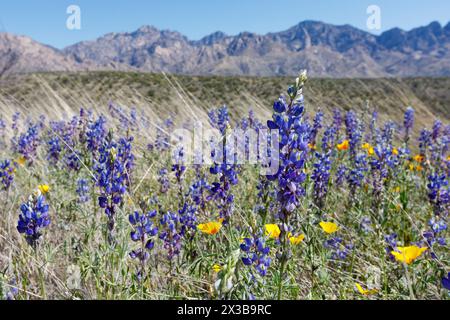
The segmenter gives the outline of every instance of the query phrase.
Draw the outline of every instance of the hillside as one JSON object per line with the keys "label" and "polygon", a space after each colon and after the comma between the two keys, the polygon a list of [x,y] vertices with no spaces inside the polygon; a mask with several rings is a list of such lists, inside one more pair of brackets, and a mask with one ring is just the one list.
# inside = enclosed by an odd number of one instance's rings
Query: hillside
{"label": "hillside", "polygon": [[[242,116],[251,109],[263,120],[269,118],[274,98],[283,92],[292,79],[288,77],[256,78],[250,77],[196,77],[141,73],[111,72],[92,72],[88,73],[44,73],[11,76],[0,81],[0,107],[3,118],[11,118],[15,109],[24,110],[29,115],[51,114],[53,116],[65,117],[76,112],[80,107],[93,108],[98,112],[105,111],[110,101],[127,108],[135,106],[142,112],[156,119],[174,115],[176,120],[183,121],[191,119],[193,115],[200,119],[206,119],[208,109],[226,104],[230,107],[234,116]],[[411,78],[402,79],[310,79],[305,90],[305,97],[309,111],[314,112],[319,108],[326,112],[335,108],[356,110],[368,117],[373,109],[379,112],[381,120],[391,119],[402,122],[404,109],[411,104],[416,111],[417,127],[430,125],[437,116],[445,121],[450,121],[449,91],[450,78]]]}

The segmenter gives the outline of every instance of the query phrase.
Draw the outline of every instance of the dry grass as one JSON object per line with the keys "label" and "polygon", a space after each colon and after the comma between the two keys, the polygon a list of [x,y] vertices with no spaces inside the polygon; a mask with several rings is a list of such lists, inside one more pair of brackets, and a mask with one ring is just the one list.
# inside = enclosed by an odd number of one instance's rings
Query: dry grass
{"label": "dry grass", "polygon": [[[81,107],[92,108],[97,112],[103,112],[110,101],[127,108],[134,106],[152,118],[164,118],[170,115],[175,115],[178,121],[198,119],[206,119],[208,109],[227,104],[235,120],[252,109],[261,120],[270,117],[271,106],[275,97],[284,92],[291,79],[287,78],[215,77],[194,77],[157,74],[110,72],[91,72],[89,73],[43,73],[28,75],[18,75],[0,80],[0,110],[3,118],[10,119],[14,109],[22,109],[29,115],[37,116],[41,114],[52,115],[52,118],[64,118],[76,112]],[[378,110],[381,121],[389,119],[402,121],[403,113],[407,106],[413,106],[416,111],[416,128],[429,127],[437,116],[445,121],[450,119],[449,92],[450,78],[428,78],[424,79],[311,79],[305,91],[306,100],[310,112],[320,109],[329,114],[332,108],[353,109],[367,115],[373,110]]]}

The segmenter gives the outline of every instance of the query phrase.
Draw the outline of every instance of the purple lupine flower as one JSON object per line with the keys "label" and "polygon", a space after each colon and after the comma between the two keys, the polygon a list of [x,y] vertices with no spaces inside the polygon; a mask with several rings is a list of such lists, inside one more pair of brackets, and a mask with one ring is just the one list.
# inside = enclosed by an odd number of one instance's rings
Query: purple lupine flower
{"label": "purple lupine flower", "polygon": [[342,125],[343,120],[342,119],[342,115],[340,110],[336,108],[333,111],[333,127],[334,127],[337,134],[340,132]]}
{"label": "purple lupine flower", "polygon": [[106,119],[102,116],[100,116],[95,122],[91,123],[88,124],[88,128],[86,133],[86,137],[87,147],[89,151],[94,152],[98,151],[102,145],[104,140],[105,139],[107,135],[106,126]]}
{"label": "purple lupine flower", "polygon": [[275,207],[276,203],[270,199],[276,199],[276,192],[273,188],[273,186],[269,180],[264,176],[260,175],[258,179],[258,184],[257,182],[256,189],[258,190],[257,197],[258,201],[254,208],[254,212],[261,215],[262,219],[262,224],[265,225],[268,217],[269,213],[277,210]]}
{"label": "purple lupine flower", "polygon": [[199,209],[204,210],[206,207],[206,194],[209,190],[210,192],[210,187],[208,183],[204,177],[198,174],[196,180],[190,187],[189,192],[189,196],[191,197],[192,201]]}
{"label": "purple lupine flower", "polygon": [[329,126],[325,131],[322,137],[322,143],[321,147],[324,152],[328,152],[331,151],[336,143],[336,128],[333,126]]}
{"label": "purple lupine flower", "polygon": [[[422,247],[425,246],[432,249],[435,244],[441,246],[445,246],[447,245],[444,233],[447,229],[447,223],[443,217],[434,217],[429,220],[428,225],[430,229],[424,232],[423,235],[425,242],[420,244]],[[431,256],[436,259],[437,257],[435,252],[431,249]]]}
{"label": "purple lupine flower", "polygon": [[73,116],[71,120],[66,123],[63,123],[63,124],[59,130],[58,134],[61,140],[62,147],[68,152],[74,149],[76,145],[77,141],[75,140],[78,138],[77,135],[79,129],[78,127],[79,119],[77,116]]}
{"label": "purple lupine flower", "polygon": [[89,194],[90,190],[90,186],[89,185],[88,180],[84,179],[79,179],[77,182],[77,187],[76,191],[80,203],[85,203],[89,201],[90,200],[90,196]]}
{"label": "purple lupine flower", "polygon": [[241,121],[241,129],[245,131],[246,130],[250,128],[256,130],[264,127],[262,123],[255,117],[255,114],[253,110],[249,110],[248,115],[248,116],[243,118]]}
{"label": "purple lupine flower", "polygon": [[324,115],[322,111],[321,113],[320,109],[316,114],[313,120],[313,125],[310,132],[309,139],[309,143],[312,143],[310,144],[315,145],[316,143],[316,138],[319,131],[322,127],[322,123]]}
{"label": "purple lupine flower", "polygon": [[96,175],[96,183],[100,188],[100,195],[98,198],[99,206],[104,209],[108,219],[108,236],[111,243],[113,242],[113,233],[115,222],[116,207],[123,204],[123,197],[127,190],[128,183],[127,181],[128,175],[126,171],[126,167],[128,159],[128,152],[118,152],[119,147],[112,137],[112,132],[110,132],[107,138],[103,143],[99,150],[99,158],[95,163],[94,168]]}
{"label": "purple lupine flower", "polygon": [[79,152],[75,151],[71,151],[67,153],[64,158],[65,165],[66,165],[68,169],[75,171],[79,171],[81,168],[81,162]]}
{"label": "purple lupine flower", "polygon": [[404,117],[404,125],[405,129],[411,130],[413,128],[414,124],[414,116],[415,112],[413,108],[412,107],[408,107],[405,112]]}
{"label": "purple lupine flower", "polygon": [[186,168],[184,158],[184,152],[182,147],[178,148],[176,148],[173,155],[173,159],[172,172],[175,172],[175,176],[177,181],[179,195],[180,207],[181,207],[184,201],[183,182],[182,184],[183,176],[183,175],[186,170]]}
{"label": "purple lupine flower", "polygon": [[131,180],[131,174],[134,167],[134,163],[135,157],[133,153],[132,152],[132,143],[135,139],[132,137],[125,137],[127,138],[121,137],[118,142],[118,146],[117,155],[123,165],[126,178],[125,182],[128,188],[129,186],[130,188]]}
{"label": "purple lupine flower", "polygon": [[18,295],[19,291],[17,286],[17,282],[15,277],[14,277],[8,282],[8,286],[9,288],[6,293],[4,299],[7,300],[15,300],[15,297]]}
{"label": "purple lupine flower", "polygon": [[330,250],[331,250],[331,259],[334,260],[345,260],[350,253],[352,252],[353,248],[353,244],[344,242],[343,238],[338,237],[334,237],[336,238],[329,239],[324,242],[324,247]]}
{"label": "purple lupine flower", "polygon": [[342,186],[347,177],[348,170],[347,168],[344,164],[340,164],[337,169],[335,179],[335,184],[338,186]]}
{"label": "purple lupine flower", "polygon": [[158,125],[156,129],[156,137],[154,145],[152,145],[152,148],[154,148],[158,151],[167,151],[170,147],[170,133],[174,131],[173,130],[174,124],[171,117],[169,117],[161,124]]}
{"label": "purple lupine flower", "polygon": [[361,187],[366,172],[368,171],[367,166],[367,156],[364,154],[358,154],[355,159],[354,163],[354,167],[349,170],[347,177],[347,181],[350,187],[351,192],[351,196],[354,196],[353,195],[358,188]]}
{"label": "purple lupine flower", "polygon": [[325,202],[325,198],[327,194],[330,176],[331,164],[330,156],[330,152],[322,154],[316,153],[317,162],[314,165],[314,169],[311,178],[314,182],[314,200],[317,207],[321,210],[324,208]]}
{"label": "purple lupine flower", "polygon": [[208,112],[208,116],[210,121],[211,126],[218,129],[221,133],[223,135],[225,135],[226,129],[229,123],[229,115],[227,106],[223,106],[219,108],[212,110]]}
{"label": "purple lupine flower", "polygon": [[378,143],[382,143],[388,145],[392,145],[393,138],[395,133],[397,129],[397,126],[395,122],[391,121],[387,121],[384,125],[384,126],[381,132],[381,140],[378,141]]}
{"label": "purple lupine flower", "polygon": [[53,137],[47,142],[48,146],[47,159],[50,163],[54,165],[58,162],[60,158],[60,154],[62,150],[59,137]]}
{"label": "purple lupine flower", "polygon": [[360,224],[360,229],[366,234],[367,234],[373,231],[372,224],[370,217],[365,216],[365,217],[362,218]]}
{"label": "purple lupine flower", "polygon": [[382,143],[376,145],[374,149],[376,156],[371,158],[371,160],[369,161],[371,169],[371,174],[375,196],[378,197],[381,195],[383,188],[385,182],[389,175],[389,168],[395,168],[398,164],[398,157],[392,153],[392,149],[393,150],[392,146],[384,142],[380,142]]}
{"label": "purple lupine flower", "polygon": [[[306,175],[304,171],[305,163],[307,159],[309,150],[310,130],[308,123],[304,118],[304,99],[302,91],[307,78],[304,72],[297,80],[295,85],[288,88],[289,103],[282,97],[273,104],[274,113],[271,120],[267,122],[268,128],[272,130],[278,130],[279,136],[279,150],[278,173],[266,177],[272,181],[278,180],[277,191],[277,197],[279,209],[275,217],[280,220],[279,226],[281,230],[280,237],[280,245],[278,256],[281,266],[280,273],[283,273],[291,254],[291,251],[288,245],[288,236],[289,232],[292,228],[290,225],[290,217],[300,203],[300,199],[304,196],[306,192],[303,184],[306,179]],[[281,297],[281,290],[277,293]]]}
{"label": "purple lupine flower", "polygon": [[304,171],[304,167],[308,151],[309,133],[309,128],[302,118],[304,109],[303,98],[299,96],[298,100],[293,98],[289,106],[282,97],[275,103],[274,108],[275,112],[273,116],[273,121],[268,121],[268,127],[273,130],[278,128],[280,136],[280,160],[278,173],[273,176],[268,176],[269,180],[278,180],[278,199],[281,208],[280,217],[284,220],[299,204],[299,199],[306,193],[302,184],[306,178]]}
{"label": "purple lupine flower", "polygon": [[411,130],[413,129],[414,123],[414,110],[412,107],[408,107],[404,115],[404,119],[405,137],[404,139],[406,144],[407,143],[409,142]]}
{"label": "purple lupine flower", "polygon": [[420,132],[419,141],[419,147],[421,155],[426,156],[427,154],[428,148],[430,147],[432,136],[432,132],[426,129],[422,129]]}
{"label": "purple lupine flower", "polygon": [[49,134],[51,137],[47,143],[48,148],[47,151],[47,158],[52,164],[56,164],[61,159],[68,169],[77,171],[80,169],[81,165],[80,157],[78,156],[79,152],[75,150],[77,137],[76,135],[79,118],[75,115],[69,122],[59,121],[54,121],[50,122],[50,127]]}
{"label": "purple lupine flower", "polygon": [[145,270],[145,263],[149,257],[149,253],[154,247],[154,238],[158,233],[158,229],[155,225],[152,219],[156,217],[157,213],[156,211],[151,211],[147,213],[141,214],[137,211],[129,215],[129,221],[133,228],[130,234],[131,240],[134,242],[139,242],[140,244],[139,248],[132,250],[128,255],[133,259],[137,259],[140,263],[140,267],[137,274],[138,279],[140,279],[144,276]]}
{"label": "purple lupine flower", "polygon": [[231,186],[236,185],[238,182],[237,173],[235,169],[235,165],[229,165],[225,163],[221,164],[215,163],[210,169],[210,173],[213,175],[217,175],[219,181],[213,182],[210,189],[210,193],[207,198],[208,201],[214,200],[218,209],[219,209],[220,217],[224,219],[224,223],[228,223],[233,211],[234,207],[234,196],[231,192]]}
{"label": "purple lupine flower", "polygon": [[397,238],[398,238],[397,234],[393,233],[385,236],[385,241],[387,245],[385,249],[386,253],[387,253],[390,260],[394,262],[395,258],[392,254],[391,252],[394,251],[398,251],[397,248]]}
{"label": "purple lupine flower", "polygon": [[166,250],[168,259],[170,260],[180,253],[181,247],[181,241],[183,236],[178,229],[180,218],[178,214],[174,212],[170,212],[165,213],[160,220],[160,224],[159,237],[164,243],[164,247]]}
{"label": "purple lupine flower", "polygon": [[450,188],[448,178],[443,174],[440,175],[435,173],[436,174],[431,174],[428,178],[428,182],[427,186],[428,190],[428,197],[431,204],[433,205],[434,213],[437,216],[447,216],[449,212],[450,196]]}
{"label": "purple lupine flower", "polygon": [[196,230],[197,230],[197,207],[185,203],[178,211],[179,219],[181,227],[180,229],[180,233],[182,236],[186,236],[189,240],[192,240]]}
{"label": "purple lupine flower", "polygon": [[[442,143],[443,147],[442,148],[442,153],[444,156],[448,154],[450,147],[450,125],[448,125],[444,128],[442,136]],[[445,162],[445,159],[444,160]]]}
{"label": "purple lupine flower", "polygon": [[448,290],[450,291],[450,271],[447,276],[447,278],[443,277],[441,281],[443,287]]}
{"label": "purple lupine flower", "polygon": [[435,120],[432,130],[431,135],[431,141],[430,145],[431,155],[431,159],[433,166],[437,168],[441,166],[443,157],[445,159],[446,149],[446,144],[448,144],[448,136],[446,136],[445,127],[442,131],[443,123],[439,120]]}
{"label": "purple lupine flower", "polygon": [[3,190],[8,190],[13,182],[14,180],[15,170],[15,166],[12,162],[8,160],[3,160],[5,161],[0,161],[0,180],[1,186]]}
{"label": "purple lupine flower", "polygon": [[349,141],[350,151],[352,158],[355,158],[357,153],[358,148],[360,144],[362,136],[361,128],[361,124],[355,113],[352,111],[348,111],[346,114],[345,121],[347,137]]}
{"label": "purple lupine flower", "polygon": [[48,213],[49,209],[49,205],[46,202],[44,196],[38,193],[38,196],[31,196],[27,202],[22,204],[20,208],[21,212],[19,216],[17,227],[18,232],[25,235],[25,238],[28,244],[34,248],[36,248],[38,241],[42,235],[42,229],[46,227],[50,224],[50,218]]}
{"label": "purple lupine flower", "polygon": [[[220,213],[220,217],[224,219],[224,224],[228,224],[234,209],[234,196],[231,187],[238,183],[238,174],[239,166],[236,164],[237,160],[235,154],[231,154],[230,150],[232,143],[226,143],[227,129],[229,126],[228,108],[224,106],[218,109],[213,110],[209,113],[210,121],[212,126],[219,130],[222,138],[214,147],[211,153],[213,163],[209,171],[209,173],[217,177],[216,181],[212,183],[207,200],[214,200],[216,206]],[[219,155],[224,155],[222,160]]]}
{"label": "purple lupine flower", "polygon": [[18,132],[18,122],[20,118],[20,112],[15,112],[12,117],[12,122],[11,126],[12,130],[16,133]]}
{"label": "purple lupine flower", "polygon": [[158,176],[157,181],[159,182],[160,186],[160,193],[162,193],[163,194],[168,192],[170,188],[170,181],[168,178],[168,170],[165,168],[163,168],[158,171]]}
{"label": "purple lupine flower", "polygon": [[270,249],[266,244],[265,238],[260,236],[256,236],[252,238],[244,238],[239,248],[244,252],[244,256],[241,258],[244,265],[249,266],[255,266],[255,270],[262,276],[267,276],[267,271],[270,266],[271,262],[271,258],[269,257]]}
{"label": "purple lupine flower", "polygon": [[27,130],[27,132],[19,136],[17,143],[14,147],[14,150],[18,152],[24,159],[26,159],[28,164],[31,165],[36,157],[37,148],[39,144],[39,126],[37,125],[30,124]]}
{"label": "purple lupine flower", "polygon": [[443,125],[441,121],[437,119],[434,123],[432,129],[431,137],[434,142],[436,142],[440,136],[441,132],[442,126]]}

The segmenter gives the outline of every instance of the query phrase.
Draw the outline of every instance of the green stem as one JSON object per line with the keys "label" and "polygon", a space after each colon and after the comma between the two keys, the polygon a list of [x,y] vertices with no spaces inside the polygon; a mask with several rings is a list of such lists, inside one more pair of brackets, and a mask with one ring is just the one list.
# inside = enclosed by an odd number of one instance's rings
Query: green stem
{"label": "green stem", "polygon": [[[283,283],[283,278],[286,267],[288,260],[287,247],[287,243],[286,238],[287,240],[287,235],[285,234],[284,227],[283,228],[283,229],[280,235],[280,236],[282,240],[282,246],[281,263],[279,279],[278,291],[277,300],[281,300],[282,295]],[[286,211],[285,213],[285,219],[282,220],[287,220]],[[287,221],[286,221],[282,223],[286,225],[287,225]]]}
{"label": "green stem", "polygon": [[[286,259],[283,257],[282,259],[280,271],[279,281],[278,290],[277,299],[280,300],[281,300],[282,292],[283,282],[283,278],[285,267],[286,267],[287,259]],[[284,253],[283,254],[284,256]]]}
{"label": "green stem", "polygon": [[412,286],[412,284],[408,269],[407,265],[404,262],[405,273],[407,280],[408,287],[410,295],[410,299],[412,300],[416,300]]}
{"label": "green stem", "polygon": [[[43,270],[44,265],[40,266],[41,265],[38,265],[38,270],[40,285],[41,295],[44,300],[46,300],[47,299],[46,294],[45,285],[45,281],[44,277]],[[38,263],[39,264],[38,253],[36,249],[34,249],[35,253],[35,258]]]}

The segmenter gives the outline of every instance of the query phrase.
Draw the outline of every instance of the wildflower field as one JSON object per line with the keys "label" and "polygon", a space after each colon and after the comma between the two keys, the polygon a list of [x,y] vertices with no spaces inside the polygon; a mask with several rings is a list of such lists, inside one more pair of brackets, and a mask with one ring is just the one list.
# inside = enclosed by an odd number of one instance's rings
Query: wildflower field
{"label": "wildflower field", "polygon": [[[204,118],[192,110],[190,96],[183,97],[180,108],[185,120],[161,119],[141,109],[111,103],[101,111],[88,106],[62,115],[48,109],[39,116],[28,114],[26,110],[14,110],[8,115],[0,115],[0,298],[9,299],[450,299],[450,263],[447,220],[450,207],[450,124],[435,118],[429,128],[419,128],[414,107],[398,105],[404,117],[380,122],[377,112],[336,109],[329,113],[308,109],[308,83],[304,72],[274,103],[270,113],[251,112],[239,119],[226,106],[211,109]],[[244,132],[276,132],[277,149],[266,149],[269,162],[239,162],[234,149],[229,152],[227,142],[236,128]],[[191,129],[199,122],[219,133],[219,139],[201,141],[212,150],[194,164],[186,162],[187,156],[198,157],[197,153],[175,146],[177,128]],[[241,139],[246,154],[252,149],[264,149],[259,140],[255,146],[245,134]],[[274,138],[269,134],[263,140],[271,145]],[[275,163],[276,171],[261,174]]]}

